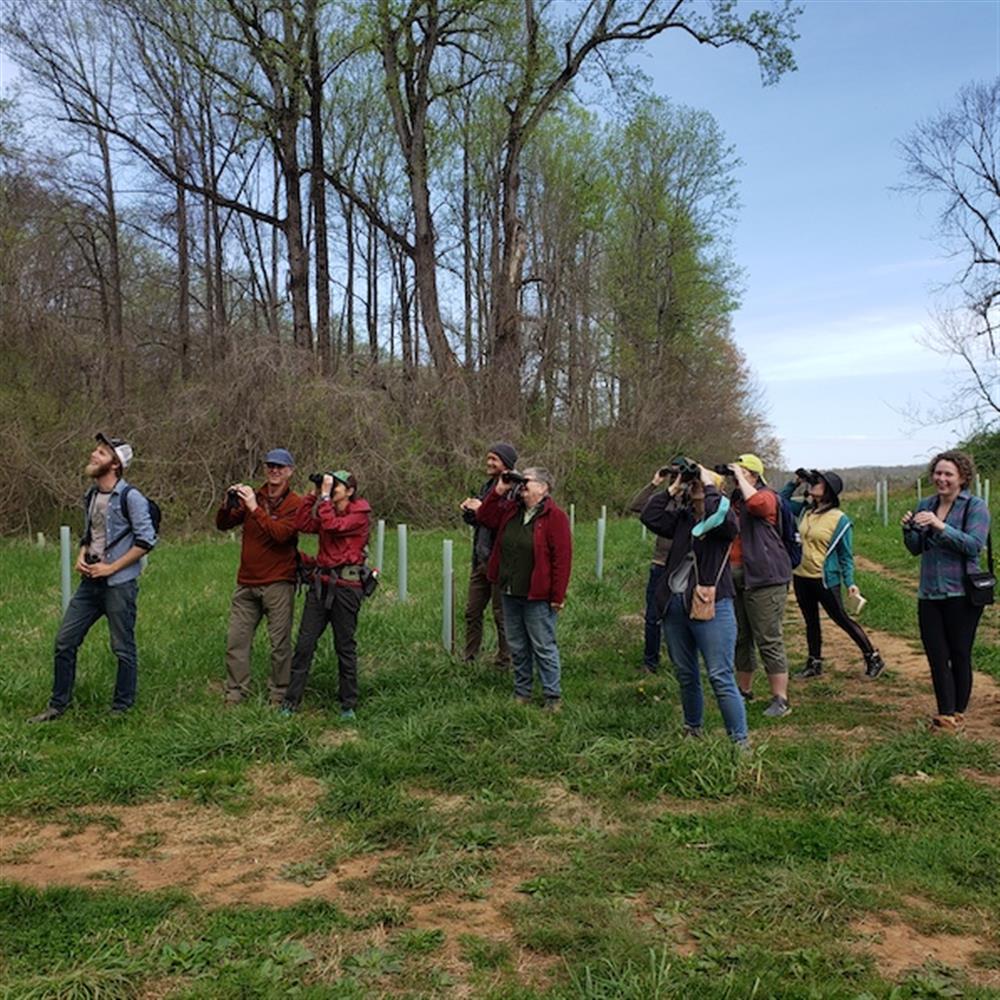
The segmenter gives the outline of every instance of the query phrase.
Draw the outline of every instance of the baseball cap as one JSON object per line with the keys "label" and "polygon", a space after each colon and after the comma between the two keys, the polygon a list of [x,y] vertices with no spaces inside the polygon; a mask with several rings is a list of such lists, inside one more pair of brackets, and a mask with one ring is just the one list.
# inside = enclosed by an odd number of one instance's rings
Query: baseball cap
{"label": "baseball cap", "polygon": [[355,484],[354,476],[349,471],[341,469],[331,473],[334,479],[342,483],[347,486],[351,486]]}
{"label": "baseball cap", "polygon": [[763,481],[764,474],[764,466],[762,460],[754,454],[750,453],[746,453],[738,456],[735,464],[739,465],[747,470],[755,473],[760,476]]}
{"label": "baseball cap", "polygon": [[96,440],[110,448],[119,460],[122,470],[127,469],[133,458],[133,450],[130,444],[122,438],[108,435],[98,432],[95,436]]}
{"label": "baseball cap", "polygon": [[295,466],[293,455],[287,450],[283,448],[277,448],[271,450],[265,455],[264,460],[265,464],[273,464],[285,466]]}

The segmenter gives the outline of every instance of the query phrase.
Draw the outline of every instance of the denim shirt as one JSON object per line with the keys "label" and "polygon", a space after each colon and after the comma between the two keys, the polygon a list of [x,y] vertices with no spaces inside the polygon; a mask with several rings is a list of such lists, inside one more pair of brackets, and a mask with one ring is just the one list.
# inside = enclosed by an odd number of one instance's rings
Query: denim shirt
{"label": "denim shirt", "polygon": [[[121,508],[121,496],[128,483],[122,478],[115,484],[108,501],[106,536],[109,542],[123,536],[104,554],[104,561],[110,563],[124,555],[134,545],[148,550],[153,548],[157,540],[149,513],[148,502],[138,489],[132,488],[127,498],[132,527],[131,531]],[[140,575],[142,568],[140,559],[108,577],[107,586],[117,586],[135,579]],[[84,532],[80,542],[82,546],[89,543],[91,527],[90,522],[90,491],[84,499],[85,511]]]}
{"label": "denim shirt", "polygon": [[[971,495],[968,490],[962,490],[945,518],[945,527],[943,531],[904,529],[904,542],[908,550],[915,555],[921,555],[920,582],[917,596],[921,599],[940,599],[965,595],[965,573],[976,570],[980,553],[985,545],[990,526],[990,512],[982,499]],[[916,511],[936,511],[939,499],[937,495],[921,499]],[[966,522],[963,531],[963,518]]]}

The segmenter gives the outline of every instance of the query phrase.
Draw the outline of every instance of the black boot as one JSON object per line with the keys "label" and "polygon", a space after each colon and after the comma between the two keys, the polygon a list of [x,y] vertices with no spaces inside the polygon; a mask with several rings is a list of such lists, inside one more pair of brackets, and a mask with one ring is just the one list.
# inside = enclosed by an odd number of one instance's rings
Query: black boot
{"label": "black boot", "polygon": [[805,667],[795,675],[799,678],[811,678],[821,676],[823,669],[823,662],[821,658],[809,656]]}
{"label": "black boot", "polygon": [[865,677],[869,679],[875,679],[885,670],[885,664],[878,650],[874,650],[870,653],[865,655],[864,658],[866,664]]}

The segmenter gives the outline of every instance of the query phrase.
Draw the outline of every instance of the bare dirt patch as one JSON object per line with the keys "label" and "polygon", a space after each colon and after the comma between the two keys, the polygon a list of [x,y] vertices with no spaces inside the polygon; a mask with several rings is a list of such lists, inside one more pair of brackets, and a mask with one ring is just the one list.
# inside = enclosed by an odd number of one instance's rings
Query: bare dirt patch
{"label": "bare dirt patch", "polygon": [[866,918],[853,924],[851,929],[858,937],[858,946],[874,956],[880,974],[891,980],[898,980],[911,970],[919,969],[930,961],[954,968],[960,968],[969,979],[978,985],[995,987],[1000,985],[1000,970],[977,968],[974,963],[978,954],[992,949],[989,943],[970,935],[944,934],[925,934],[918,931],[893,912]]}
{"label": "bare dirt patch", "polygon": [[283,907],[316,895],[315,888],[288,881],[281,875],[286,866],[305,862],[332,850],[337,845],[329,827],[310,816],[323,791],[321,782],[276,767],[254,769],[250,775],[254,790],[254,811],[236,815],[213,806],[200,806],[182,801],[161,801],[132,806],[101,806],[99,811],[82,811],[72,825],[18,819],[6,822],[0,877],[42,887],[53,885],[90,885],[104,881],[122,882],[144,891],[176,886],[211,904],[250,903]]}
{"label": "bare dirt patch", "polygon": [[590,801],[567,789],[559,782],[530,779],[523,782],[538,794],[541,801],[554,825],[560,828],[572,830],[581,829],[595,831],[612,832],[621,828],[621,821],[606,814],[597,803]]}

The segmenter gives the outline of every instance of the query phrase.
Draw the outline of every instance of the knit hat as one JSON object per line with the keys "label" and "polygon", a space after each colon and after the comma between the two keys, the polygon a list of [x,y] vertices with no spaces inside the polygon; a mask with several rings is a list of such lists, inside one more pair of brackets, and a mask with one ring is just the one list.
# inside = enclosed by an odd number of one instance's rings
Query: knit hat
{"label": "knit hat", "polygon": [[819,474],[829,487],[834,494],[839,497],[843,489],[843,482],[840,476],[834,472],[830,471],[820,471]]}
{"label": "knit hat", "polygon": [[504,442],[500,442],[489,445],[488,452],[494,454],[504,463],[505,468],[510,469],[514,469],[516,465],[518,456],[516,450],[511,444]]}

